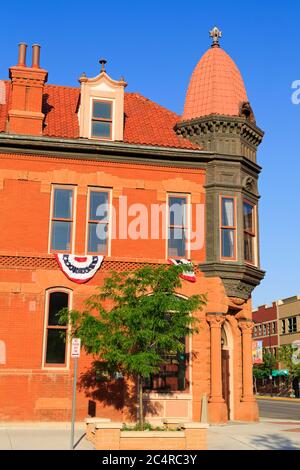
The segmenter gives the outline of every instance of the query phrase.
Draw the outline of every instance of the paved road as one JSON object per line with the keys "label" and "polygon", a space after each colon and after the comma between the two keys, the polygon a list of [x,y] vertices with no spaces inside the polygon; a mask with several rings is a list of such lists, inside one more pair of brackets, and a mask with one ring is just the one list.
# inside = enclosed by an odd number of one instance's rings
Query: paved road
{"label": "paved road", "polygon": [[278,401],[267,400],[263,399],[257,400],[260,412],[260,417],[263,418],[284,419],[299,420],[300,423],[300,402]]}

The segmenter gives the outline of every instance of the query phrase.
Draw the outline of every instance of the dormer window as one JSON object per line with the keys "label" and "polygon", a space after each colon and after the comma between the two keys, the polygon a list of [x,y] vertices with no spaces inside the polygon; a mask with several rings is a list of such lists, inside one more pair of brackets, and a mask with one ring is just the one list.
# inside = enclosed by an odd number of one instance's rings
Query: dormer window
{"label": "dormer window", "polygon": [[112,109],[113,102],[111,101],[93,100],[92,115],[91,137],[94,138],[106,139],[111,140],[112,138],[112,125],[113,121],[112,114],[113,114]]}
{"label": "dormer window", "polygon": [[109,141],[123,141],[124,123],[124,89],[127,85],[122,77],[118,82],[107,75],[105,68],[106,60],[100,60],[102,67],[99,75],[93,78],[87,78],[85,74],[80,78],[81,88],[80,104],[78,112],[80,137],[89,139]]}

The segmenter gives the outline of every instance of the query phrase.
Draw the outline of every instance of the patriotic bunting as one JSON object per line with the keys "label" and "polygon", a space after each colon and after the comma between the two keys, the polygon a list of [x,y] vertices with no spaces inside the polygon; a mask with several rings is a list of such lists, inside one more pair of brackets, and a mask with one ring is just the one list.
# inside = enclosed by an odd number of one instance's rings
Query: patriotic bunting
{"label": "patriotic bunting", "polygon": [[91,255],[82,257],[79,257],[75,255],[63,254],[55,254],[56,259],[61,269],[68,279],[76,283],[81,284],[85,283],[92,279],[100,267],[103,261],[104,256],[95,256]]}
{"label": "patriotic bunting", "polygon": [[182,273],[180,275],[181,278],[190,282],[195,283],[196,281],[196,276],[194,272],[194,271],[191,270],[191,266],[192,264],[190,260],[184,259],[173,259],[171,258],[167,260],[169,264],[180,265],[182,266],[187,265],[187,269]]}

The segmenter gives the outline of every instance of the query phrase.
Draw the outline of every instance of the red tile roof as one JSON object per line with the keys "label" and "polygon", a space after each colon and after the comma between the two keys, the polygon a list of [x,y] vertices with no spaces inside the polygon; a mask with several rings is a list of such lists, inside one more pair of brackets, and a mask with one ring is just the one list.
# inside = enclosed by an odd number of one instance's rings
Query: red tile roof
{"label": "red tile roof", "polygon": [[[153,102],[137,93],[125,93],[124,109],[125,113],[124,143],[166,147],[184,149],[192,149],[199,150],[200,147],[177,135],[173,129],[176,123],[180,120],[180,116]],[[46,114],[44,132],[44,136],[75,139],[79,138],[79,129],[77,112],[80,95],[80,88],[51,85],[45,85],[43,103],[43,112]],[[0,104],[0,132],[5,132],[8,108],[10,82],[6,80],[6,104]]]}
{"label": "red tile roof", "polygon": [[239,116],[240,104],[248,101],[246,90],[240,71],[229,55],[222,49],[218,47],[213,47],[205,53],[197,65],[192,75],[188,89],[182,119],[187,120],[207,116],[213,114],[232,116]]}

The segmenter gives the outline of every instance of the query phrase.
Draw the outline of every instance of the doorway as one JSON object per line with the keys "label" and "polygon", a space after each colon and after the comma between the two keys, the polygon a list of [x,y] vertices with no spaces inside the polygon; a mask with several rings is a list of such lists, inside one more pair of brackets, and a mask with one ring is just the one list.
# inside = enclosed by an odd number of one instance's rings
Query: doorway
{"label": "doorway", "polygon": [[226,404],[227,408],[227,414],[228,420],[233,420],[233,360],[232,362],[233,355],[233,344],[231,335],[230,326],[226,321],[222,329],[221,344],[222,342],[222,390],[223,398]]}

